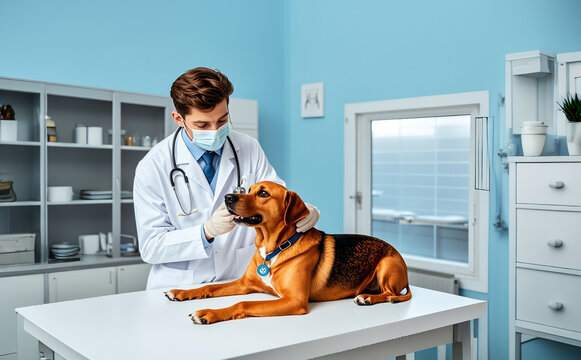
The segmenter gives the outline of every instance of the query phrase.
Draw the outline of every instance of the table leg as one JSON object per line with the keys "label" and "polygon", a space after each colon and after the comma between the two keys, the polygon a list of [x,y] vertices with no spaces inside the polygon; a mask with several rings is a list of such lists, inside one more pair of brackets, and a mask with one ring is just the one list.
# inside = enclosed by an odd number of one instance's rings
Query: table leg
{"label": "table leg", "polygon": [[453,360],[463,360],[472,359],[472,329],[470,321],[465,322],[454,325],[453,330],[454,335],[453,336],[454,341],[452,345]]}

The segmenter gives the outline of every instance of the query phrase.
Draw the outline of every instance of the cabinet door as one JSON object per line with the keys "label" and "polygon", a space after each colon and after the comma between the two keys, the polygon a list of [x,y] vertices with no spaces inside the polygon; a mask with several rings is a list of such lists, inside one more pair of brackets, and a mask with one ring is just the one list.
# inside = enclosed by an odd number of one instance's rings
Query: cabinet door
{"label": "cabinet door", "polygon": [[151,266],[150,264],[137,264],[133,265],[121,266],[117,268],[118,293],[123,293],[130,292],[141,291],[145,290],[149,273]]}
{"label": "cabinet door", "polygon": [[113,267],[101,268],[51,273],[49,275],[49,302],[54,302],[72,300],[107,295],[115,294],[116,286],[116,269]]}
{"label": "cabinet door", "polygon": [[0,287],[2,295],[0,297],[0,356],[17,352],[17,325],[15,308],[43,304],[44,300],[44,274],[37,274],[35,275],[17,276],[0,278]]}

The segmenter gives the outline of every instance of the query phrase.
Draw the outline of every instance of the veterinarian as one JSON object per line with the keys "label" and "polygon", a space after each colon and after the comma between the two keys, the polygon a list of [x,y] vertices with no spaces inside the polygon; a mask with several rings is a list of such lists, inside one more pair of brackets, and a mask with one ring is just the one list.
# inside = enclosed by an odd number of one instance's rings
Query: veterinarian
{"label": "veterinarian", "polygon": [[[175,107],[172,117],[179,126],[176,132],[153,147],[137,166],[134,181],[134,206],[140,252],[143,260],[152,265],[147,284],[147,289],[188,285],[241,277],[256,249],[254,243],[256,233],[252,227],[235,226],[232,215],[224,208],[224,196],[250,186],[259,181],[268,180],[285,185],[268,161],[257,140],[244,134],[233,131],[228,107],[229,97],[233,92],[233,86],[226,76],[218,71],[200,67],[188,71],[176,79],[171,88],[171,94]],[[297,223],[297,230],[303,232],[313,227],[319,219],[319,210],[308,204],[309,216]]]}

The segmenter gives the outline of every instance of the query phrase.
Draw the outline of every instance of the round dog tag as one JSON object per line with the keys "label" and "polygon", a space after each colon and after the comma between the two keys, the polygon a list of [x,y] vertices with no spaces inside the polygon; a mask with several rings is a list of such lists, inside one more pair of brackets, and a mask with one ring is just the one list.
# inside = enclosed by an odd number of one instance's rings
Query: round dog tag
{"label": "round dog tag", "polygon": [[263,276],[264,276],[268,275],[269,271],[269,267],[263,264],[262,264],[257,267],[257,271],[258,275]]}

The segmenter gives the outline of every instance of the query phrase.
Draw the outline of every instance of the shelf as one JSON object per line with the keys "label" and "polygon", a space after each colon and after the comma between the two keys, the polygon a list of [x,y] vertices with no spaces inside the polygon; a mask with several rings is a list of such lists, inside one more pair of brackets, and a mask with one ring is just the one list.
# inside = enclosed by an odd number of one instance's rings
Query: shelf
{"label": "shelf", "polygon": [[66,202],[50,202],[52,201],[47,202],[47,205],[51,206],[66,205],[85,205],[106,204],[112,204],[114,200],[110,199],[107,199],[103,200],[74,200]]}
{"label": "shelf", "polygon": [[102,145],[98,145],[82,144],[74,143],[52,142],[48,142],[47,145],[48,147],[63,148],[72,148],[93,149],[107,149],[111,150],[113,149],[113,145],[106,144]]}
{"label": "shelf", "polygon": [[126,145],[122,146],[121,147],[122,150],[137,151],[143,151],[148,152],[151,148],[151,147],[133,146],[124,146]]}
{"label": "shelf", "polygon": [[6,265],[0,266],[0,277],[20,275],[53,272],[63,270],[75,270],[100,267],[115,266],[144,263],[139,256],[131,257],[123,257],[111,258],[101,254],[96,255],[81,255],[80,261],[53,263],[41,263],[21,265]]}
{"label": "shelf", "polygon": [[28,206],[40,206],[42,202],[38,201],[15,201],[13,202],[0,202],[0,207],[9,207]]}
{"label": "shelf", "polygon": [[0,145],[19,146],[40,146],[41,144],[40,142],[34,141],[0,141]]}

